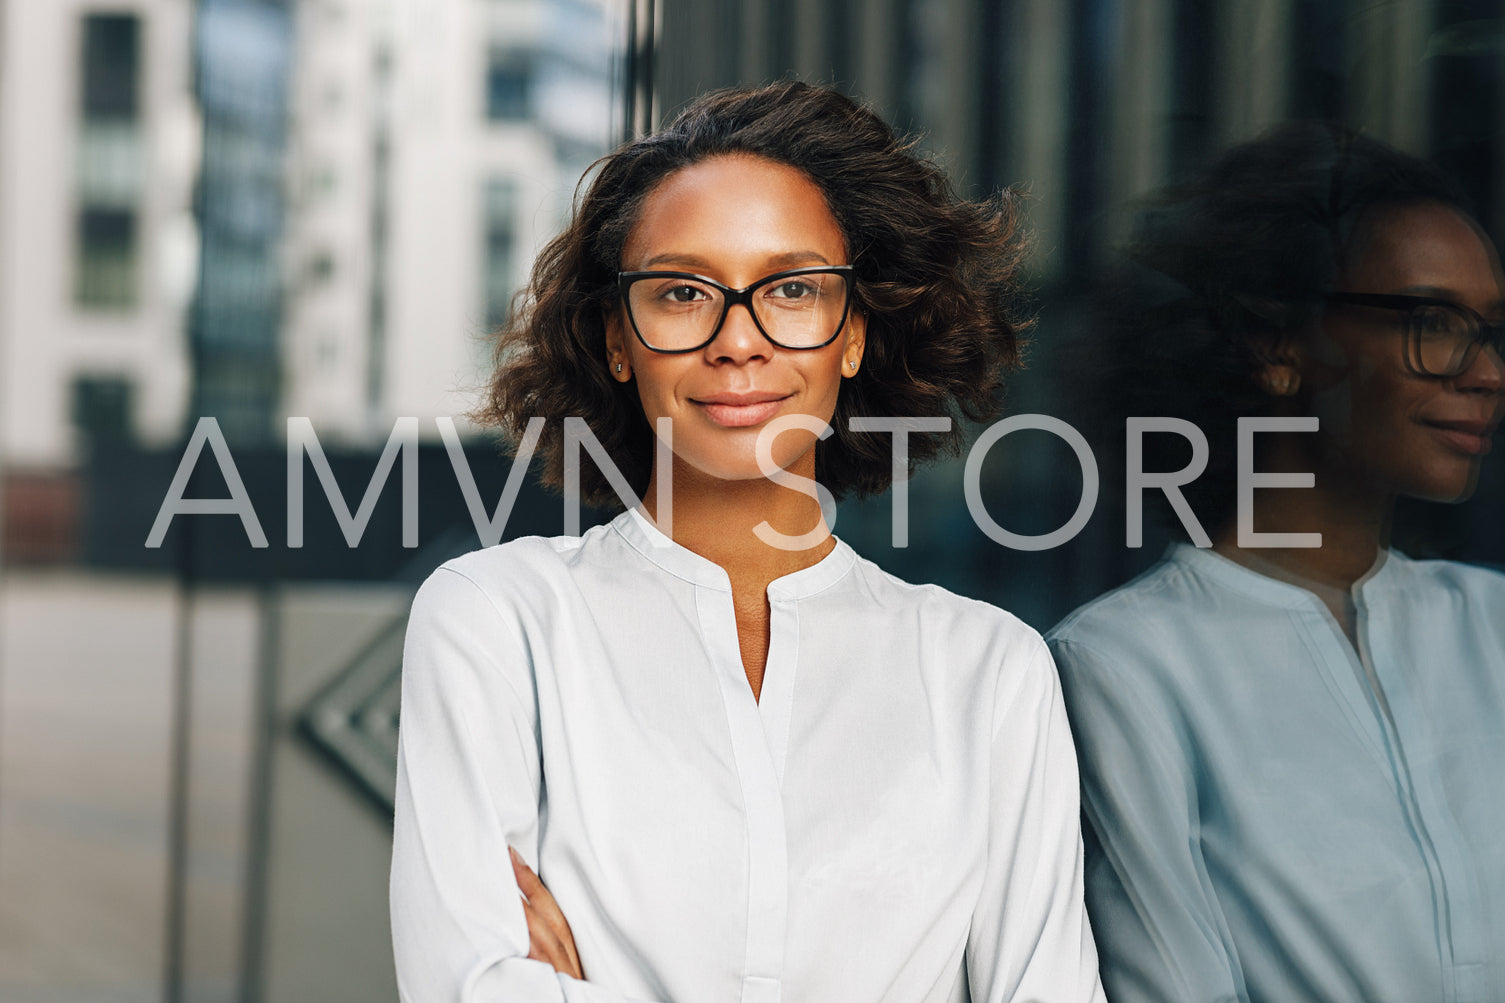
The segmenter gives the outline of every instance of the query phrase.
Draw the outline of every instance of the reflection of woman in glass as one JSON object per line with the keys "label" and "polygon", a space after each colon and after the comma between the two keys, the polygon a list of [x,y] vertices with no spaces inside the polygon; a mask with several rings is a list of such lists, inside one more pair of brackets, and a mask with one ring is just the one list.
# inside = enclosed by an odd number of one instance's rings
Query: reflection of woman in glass
{"label": "reflection of woman in glass", "polygon": [[[1014,331],[1004,305],[1017,253],[1009,208],[963,203],[872,114],[830,91],[792,84],[708,96],[667,128],[604,159],[567,230],[540,256],[524,307],[503,336],[489,416],[516,435],[541,415],[555,483],[565,478],[561,419],[579,414],[643,504],[579,538],[524,539],[449,562],[415,599],[405,661],[391,907],[399,982],[405,1000],[920,1001],[1102,998],[1081,897],[1076,771],[1053,668],[1041,639],[1004,612],[936,589],[899,583],[826,534],[819,500],[793,477],[816,478],[833,492],[883,490],[892,475],[892,439],[852,432],[853,417],[989,415],[1000,367],[1014,358]],[[653,428],[672,418],[672,513],[662,510]],[[579,475],[588,501],[612,501],[608,479],[589,461]],[[955,445],[951,435],[913,435],[909,455],[923,458]]]}
{"label": "reflection of woman in glass", "polygon": [[[1417,1001],[1505,999],[1505,594],[1505,575],[1450,562],[1412,560],[1387,548],[1388,524],[1397,496],[1453,501],[1468,495],[1502,413],[1501,274],[1495,251],[1447,181],[1421,162],[1336,128],[1291,125],[1228,153],[1211,170],[1144,213],[1131,250],[1140,274],[1114,297],[1118,320],[1101,351],[1117,365],[1103,387],[1118,415],[1166,415],[1196,423],[1212,442],[1209,471],[1185,489],[1190,509],[1176,520],[1210,549],[1180,545],[1146,575],[1074,613],[1051,635],[1083,763],[1089,907],[1102,944],[1104,982],[1114,1003],[1225,1000]],[[1252,469],[1261,474],[1314,474],[1314,487],[1254,486],[1240,503],[1235,468],[1238,419],[1296,419],[1284,430],[1253,434]],[[1188,464],[1185,439],[1147,432],[1144,470],[1172,472]],[[1251,534],[1321,534],[1316,540]]]}

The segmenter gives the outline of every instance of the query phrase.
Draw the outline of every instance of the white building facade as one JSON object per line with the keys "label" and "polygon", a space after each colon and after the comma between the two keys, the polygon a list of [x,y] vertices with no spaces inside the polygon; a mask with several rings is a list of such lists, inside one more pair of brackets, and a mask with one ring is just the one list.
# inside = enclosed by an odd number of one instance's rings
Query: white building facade
{"label": "white building facade", "polygon": [[80,463],[79,421],[124,422],[128,431],[147,443],[168,443],[180,436],[190,376],[184,321],[194,281],[197,252],[191,202],[200,143],[191,87],[192,0],[59,0],[12,2],[0,6],[0,341],[0,461],[10,471],[58,471]]}
{"label": "white building facade", "polygon": [[502,320],[510,294],[522,284],[536,250],[563,226],[578,175],[614,138],[612,71],[620,36],[618,4],[597,0],[310,0],[299,8],[291,149],[284,412],[311,418],[322,439],[369,446],[385,440],[398,416],[418,416],[425,436],[437,438],[433,416],[459,416],[473,406],[491,360],[486,334]]}
{"label": "white building facade", "polygon": [[[491,358],[486,341],[542,244],[562,227],[579,174],[617,138],[613,76],[619,63],[623,3],[605,0],[299,0],[295,22],[286,171],[279,415],[310,416],[322,437],[357,447],[381,442],[398,416],[458,415],[472,405]],[[203,140],[193,90],[194,0],[7,0],[0,8],[0,463],[7,471],[67,471],[82,464],[80,422],[106,420],[143,445],[165,447],[179,442],[189,422],[191,367],[188,322],[200,255],[192,205]]]}

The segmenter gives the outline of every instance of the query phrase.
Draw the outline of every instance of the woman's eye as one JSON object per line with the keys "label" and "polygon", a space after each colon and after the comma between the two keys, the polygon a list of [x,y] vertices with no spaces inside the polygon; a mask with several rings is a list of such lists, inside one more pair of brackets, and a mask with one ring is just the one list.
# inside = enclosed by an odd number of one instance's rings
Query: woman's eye
{"label": "woman's eye", "polygon": [[1411,321],[1413,328],[1420,334],[1434,336],[1448,336],[1468,333],[1470,326],[1468,319],[1456,311],[1439,306],[1427,306],[1413,311]]}
{"label": "woman's eye", "polygon": [[795,300],[816,295],[819,291],[817,286],[809,280],[797,279],[791,279],[776,284],[770,287],[769,296],[775,298],[790,300]]}
{"label": "woman's eye", "polygon": [[710,297],[707,291],[699,287],[690,285],[678,285],[669,288],[661,294],[661,298],[669,302],[679,304],[685,304],[704,301]]}

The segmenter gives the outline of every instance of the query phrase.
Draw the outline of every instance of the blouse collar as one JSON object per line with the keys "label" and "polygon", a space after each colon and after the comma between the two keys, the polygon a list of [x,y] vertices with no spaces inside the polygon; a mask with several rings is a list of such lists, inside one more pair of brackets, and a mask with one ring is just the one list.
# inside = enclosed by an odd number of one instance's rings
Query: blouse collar
{"label": "blouse collar", "polygon": [[[1263,574],[1229,559],[1209,548],[1198,548],[1186,543],[1174,543],[1165,554],[1168,560],[1233,591],[1267,604],[1292,608],[1309,606],[1313,599],[1313,593],[1302,586]],[[1375,563],[1352,587],[1351,594],[1356,599],[1390,587],[1403,573],[1403,567],[1411,562],[1399,551],[1382,549]]]}
{"label": "blouse collar", "polygon": [[[639,508],[631,508],[612,520],[610,527],[645,558],[668,573],[699,586],[727,592],[731,591],[729,580],[723,568],[710,560],[689,550],[663,534]],[[856,553],[844,542],[836,538],[834,548],[816,564],[773,580],[768,587],[769,601],[786,601],[806,598],[828,589],[848,573],[856,562]]]}

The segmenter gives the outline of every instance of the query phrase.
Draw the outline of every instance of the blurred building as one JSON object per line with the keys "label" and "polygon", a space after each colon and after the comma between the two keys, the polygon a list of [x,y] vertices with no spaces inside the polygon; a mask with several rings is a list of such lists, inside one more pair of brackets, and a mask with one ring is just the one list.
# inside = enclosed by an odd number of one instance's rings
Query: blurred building
{"label": "blurred building", "polygon": [[78,508],[77,485],[69,478],[94,442],[104,449],[121,438],[166,444],[179,434],[190,389],[184,314],[194,281],[198,242],[191,209],[199,152],[199,131],[190,78],[192,6],[189,0],[124,0],[106,5],[88,0],[51,0],[0,5],[0,472],[8,525],[1,545],[17,560],[64,555],[71,549],[68,513]]}
{"label": "blurred building", "polygon": [[310,417],[322,437],[362,446],[385,441],[397,416],[420,416],[424,436],[438,438],[431,417],[468,410],[490,364],[486,333],[500,323],[538,248],[564,224],[575,180],[614,137],[612,72],[620,19],[606,0],[469,0],[438,4],[416,0],[310,0],[299,5],[290,144],[283,413]]}
{"label": "blurred building", "polygon": [[[397,416],[419,415],[426,438],[438,438],[431,418],[467,410],[490,362],[484,335],[500,322],[536,251],[563,224],[579,174],[615,139],[614,74],[620,66],[621,5],[605,0],[305,0],[126,0],[65,0],[0,6],[0,460],[9,503],[7,550],[16,560],[78,557],[78,526],[90,492],[77,473],[90,461],[89,443],[176,453],[198,416],[213,416],[236,447],[280,449],[285,415],[309,416],[324,440],[358,450],[385,441]],[[152,483],[138,505],[122,498],[121,513],[158,501],[166,485]],[[119,539],[112,524],[89,533]]]}
{"label": "blurred building", "polygon": [[285,0],[197,0],[194,63],[204,126],[203,153],[196,205],[202,243],[200,270],[190,318],[194,394],[182,428],[192,427],[199,416],[214,416],[231,443],[265,444],[280,435],[278,417],[284,366],[281,331],[284,300],[283,248],[287,203],[284,191],[289,91],[293,52],[293,5]]}

